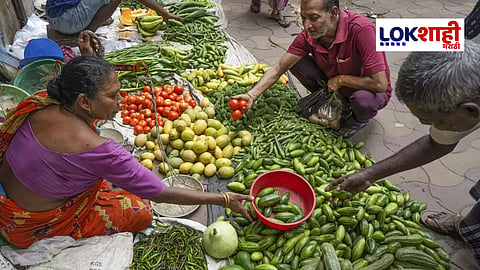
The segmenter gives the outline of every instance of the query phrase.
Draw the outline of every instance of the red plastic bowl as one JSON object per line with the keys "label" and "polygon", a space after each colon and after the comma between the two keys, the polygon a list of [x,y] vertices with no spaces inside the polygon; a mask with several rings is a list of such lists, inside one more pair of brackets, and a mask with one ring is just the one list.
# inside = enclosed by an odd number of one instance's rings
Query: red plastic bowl
{"label": "red plastic bowl", "polygon": [[256,197],[261,190],[268,187],[272,187],[279,190],[283,193],[289,190],[290,194],[290,201],[295,203],[302,208],[305,214],[304,218],[298,221],[291,223],[280,223],[274,222],[265,217],[256,207],[254,203],[252,203],[253,207],[258,218],[265,224],[278,230],[289,230],[299,225],[310,217],[314,211],[316,202],[314,190],[308,182],[304,178],[297,174],[286,170],[274,170],[262,174],[254,181],[250,189],[250,195]]}

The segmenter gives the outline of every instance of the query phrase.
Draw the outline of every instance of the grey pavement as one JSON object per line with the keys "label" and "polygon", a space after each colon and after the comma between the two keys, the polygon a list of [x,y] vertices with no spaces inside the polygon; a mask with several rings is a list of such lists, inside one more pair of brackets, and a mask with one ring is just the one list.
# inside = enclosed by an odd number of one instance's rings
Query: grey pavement
{"label": "grey pavement", "polygon": [[[476,131],[460,142],[454,152],[425,166],[390,176],[389,179],[404,190],[409,191],[414,199],[428,202],[429,209],[466,214],[475,202],[468,194],[469,189],[480,179],[480,131]],[[292,22],[289,28],[282,28],[269,17],[271,10],[266,1],[262,1],[261,13],[255,14],[249,10],[250,1],[223,0],[222,5],[228,24],[226,31],[252,53],[258,61],[272,65],[276,63],[302,28],[299,16],[300,0],[293,0],[282,14]],[[411,142],[428,133],[428,127],[423,125],[410,113],[408,109],[393,96],[387,107],[380,111],[367,127],[353,137],[352,141],[364,141],[366,151],[376,160],[381,160],[397,152]],[[376,18],[464,18],[474,7],[476,0],[394,0],[341,0],[340,3],[343,8],[359,13],[372,19]],[[431,233],[451,255],[452,259],[451,269],[480,269],[476,264],[467,245],[458,238]],[[398,71],[407,54],[403,53],[387,53],[391,75],[392,85],[395,85]],[[294,79],[295,84],[302,96],[308,92]]]}

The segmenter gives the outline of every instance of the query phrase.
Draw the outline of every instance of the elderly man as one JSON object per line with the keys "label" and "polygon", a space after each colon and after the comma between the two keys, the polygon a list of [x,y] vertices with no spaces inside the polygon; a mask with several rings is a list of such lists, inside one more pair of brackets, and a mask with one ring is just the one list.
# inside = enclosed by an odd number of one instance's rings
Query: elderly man
{"label": "elderly man", "polygon": [[338,0],[301,0],[301,13],[304,29],[295,39],[287,51],[275,65],[265,73],[262,78],[248,93],[234,97],[248,101],[247,109],[251,108],[252,104],[262,93],[276,82],[283,73],[290,70],[310,92],[319,91],[324,83],[328,81],[328,91],[333,92],[338,91],[348,102],[352,112],[352,116],[341,124],[341,128],[337,131],[341,136],[349,137],[365,126],[369,120],[375,116],[379,110],[386,106],[391,95],[390,74],[386,58],[384,52],[376,52],[375,41],[375,26],[365,17],[355,13],[341,9]]}
{"label": "elderly man", "polygon": [[[396,93],[398,97],[423,124],[430,125],[430,134],[420,138],[392,156],[358,173],[342,177],[331,183],[329,189],[339,184],[339,188],[355,193],[362,191],[375,181],[393,174],[421,166],[439,158],[453,151],[459,140],[480,127],[480,45],[467,40],[464,52],[419,52],[411,53],[401,67],[396,86]],[[476,259],[480,264],[480,203],[478,193],[480,184],[476,184],[470,192],[477,202],[469,214],[464,217],[442,212],[425,212],[422,218],[423,223],[431,229],[448,234],[459,234],[472,248]]]}

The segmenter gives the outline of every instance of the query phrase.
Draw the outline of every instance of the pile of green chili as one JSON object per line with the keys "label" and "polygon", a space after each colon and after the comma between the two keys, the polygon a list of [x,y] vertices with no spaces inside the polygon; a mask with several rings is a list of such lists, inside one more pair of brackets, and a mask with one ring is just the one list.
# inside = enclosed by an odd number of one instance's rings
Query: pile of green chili
{"label": "pile of green chili", "polygon": [[131,270],[136,269],[155,269],[174,270],[179,269],[204,270],[208,269],[204,251],[200,241],[202,236],[202,233],[194,229],[180,225],[176,226],[161,224],[148,235],[143,235],[140,239],[134,246],[134,252],[133,261],[130,267]]}

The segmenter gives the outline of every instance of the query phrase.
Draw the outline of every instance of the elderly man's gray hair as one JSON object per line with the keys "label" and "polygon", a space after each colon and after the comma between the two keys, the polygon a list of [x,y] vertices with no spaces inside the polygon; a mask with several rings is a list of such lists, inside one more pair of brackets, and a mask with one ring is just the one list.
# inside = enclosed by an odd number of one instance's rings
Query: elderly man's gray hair
{"label": "elderly man's gray hair", "polygon": [[398,98],[402,102],[411,104],[421,111],[435,113],[443,113],[448,112],[456,108],[460,104],[471,101],[480,101],[480,45],[465,39],[465,48],[463,52],[411,52],[401,67],[399,73],[395,91]]}

